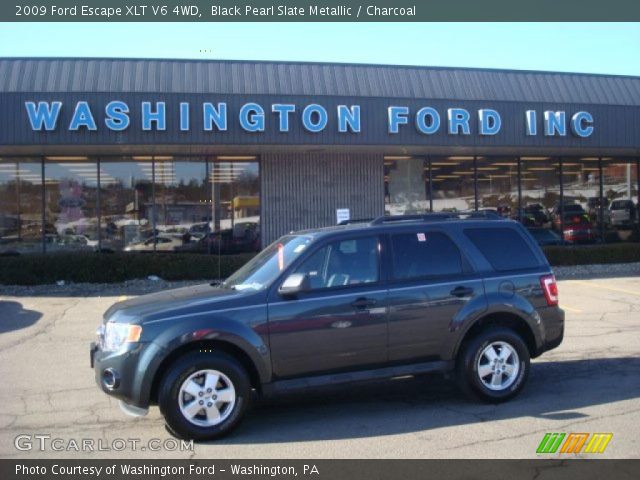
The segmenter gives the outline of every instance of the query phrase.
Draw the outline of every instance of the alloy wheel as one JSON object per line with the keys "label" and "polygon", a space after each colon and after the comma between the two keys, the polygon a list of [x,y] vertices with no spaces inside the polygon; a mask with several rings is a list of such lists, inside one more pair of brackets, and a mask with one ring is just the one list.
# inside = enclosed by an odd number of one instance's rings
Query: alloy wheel
{"label": "alloy wheel", "polygon": [[229,417],[236,403],[236,393],[232,381],[223,373],[216,370],[199,370],[189,376],[182,384],[179,391],[179,403],[180,411],[186,420],[195,425],[202,427],[210,427],[220,424]]}
{"label": "alloy wheel", "polygon": [[483,349],[478,358],[477,365],[477,373],[483,385],[490,390],[495,391],[502,391],[510,387],[518,377],[520,370],[520,360],[515,348],[508,343],[503,341],[497,341],[491,343]]}

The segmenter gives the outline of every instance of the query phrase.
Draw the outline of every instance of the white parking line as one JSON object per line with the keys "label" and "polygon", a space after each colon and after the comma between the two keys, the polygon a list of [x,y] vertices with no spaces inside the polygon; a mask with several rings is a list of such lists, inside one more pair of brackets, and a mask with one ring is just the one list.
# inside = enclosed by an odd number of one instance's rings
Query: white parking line
{"label": "white parking line", "polygon": [[604,289],[617,292],[629,294],[637,296],[640,296],[640,291],[635,290],[631,290],[613,287],[599,283],[591,281],[587,282],[588,281],[571,280],[567,282],[569,282],[581,285],[593,287],[594,286],[598,288]]}
{"label": "white parking line", "polygon": [[561,303],[560,306],[563,310],[574,313],[583,313],[583,310],[567,306],[566,305]]}

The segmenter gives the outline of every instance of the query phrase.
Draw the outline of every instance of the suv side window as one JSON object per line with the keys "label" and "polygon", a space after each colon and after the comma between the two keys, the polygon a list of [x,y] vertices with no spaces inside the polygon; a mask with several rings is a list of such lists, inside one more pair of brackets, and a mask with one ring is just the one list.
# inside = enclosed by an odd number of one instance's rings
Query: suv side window
{"label": "suv side window", "polygon": [[378,282],[379,276],[378,237],[363,237],[354,239],[336,241],[324,246],[308,258],[296,269],[296,273],[304,273],[309,275],[312,290],[342,286],[368,284]]}
{"label": "suv side window", "polygon": [[446,234],[439,232],[414,232],[391,235],[391,243],[393,255],[393,277],[397,280],[405,280],[432,277],[458,275],[463,273],[462,256],[457,246]]}
{"label": "suv side window", "polygon": [[525,240],[519,232],[512,228],[474,228],[464,230],[465,234],[480,251],[496,271],[507,271],[536,268],[539,264],[537,258]]}

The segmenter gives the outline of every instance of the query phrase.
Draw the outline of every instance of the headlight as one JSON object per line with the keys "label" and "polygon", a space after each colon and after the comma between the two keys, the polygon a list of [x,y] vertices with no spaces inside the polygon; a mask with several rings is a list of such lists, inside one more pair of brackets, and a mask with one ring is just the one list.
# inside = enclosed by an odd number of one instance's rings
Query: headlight
{"label": "headlight", "polygon": [[104,333],[104,344],[103,346],[105,351],[117,351],[126,343],[138,342],[142,332],[142,327],[138,325],[127,324],[112,322],[107,322]]}

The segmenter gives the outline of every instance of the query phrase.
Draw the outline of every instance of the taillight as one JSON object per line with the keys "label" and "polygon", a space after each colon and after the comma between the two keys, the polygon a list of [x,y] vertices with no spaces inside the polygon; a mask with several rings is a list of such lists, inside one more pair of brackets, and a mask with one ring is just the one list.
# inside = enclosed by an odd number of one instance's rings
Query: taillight
{"label": "taillight", "polygon": [[554,275],[547,275],[540,278],[540,283],[545,296],[546,301],[548,306],[558,306],[558,289],[556,280]]}

